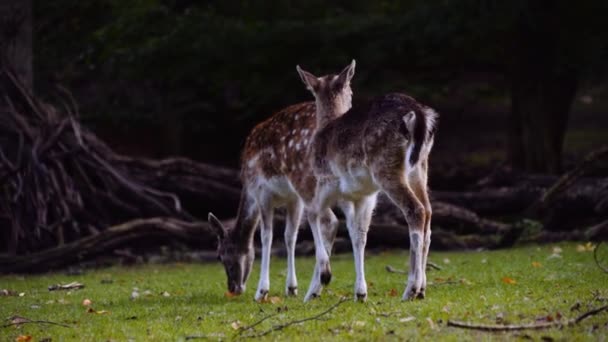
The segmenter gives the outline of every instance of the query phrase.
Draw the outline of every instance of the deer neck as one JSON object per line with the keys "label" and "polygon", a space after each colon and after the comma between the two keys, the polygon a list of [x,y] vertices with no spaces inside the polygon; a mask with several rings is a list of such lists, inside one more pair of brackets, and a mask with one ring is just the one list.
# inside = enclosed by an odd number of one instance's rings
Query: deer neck
{"label": "deer neck", "polygon": [[330,103],[323,102],[317,99],[316,104],[317,130],[326,126],[330,122],[338,118],[347,112],[351,107],[350,101],[341,101],[337,100]]}
{"label": "deer neck", "polygon": [[236,240],[241,242],[242,247],[252,246],[255,232],[260,218],[259,210],[253,199],[248,194],[245,186],[241,192],[240,201],[236,220],[233,231],[231,232]]}

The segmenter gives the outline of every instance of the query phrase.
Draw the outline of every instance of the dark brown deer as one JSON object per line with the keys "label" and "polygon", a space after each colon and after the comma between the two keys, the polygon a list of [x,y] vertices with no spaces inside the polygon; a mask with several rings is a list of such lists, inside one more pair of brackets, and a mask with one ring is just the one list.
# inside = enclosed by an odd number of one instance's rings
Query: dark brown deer
{"label": "dark brown deer", "polygon": [[[364,252],[368,231],[376,201],[377,194],[382,190],[401,209],[408,223],[410,234],[410,265],[407,285],[402,299],[425,298],[426,276],[425,270],[430,243],[431,229],[431,207],[427,191],[428,158],[432,147],[437,115],[435,111],[404,94],[390,94],[377,98],[366,105],[353,108],[337,116],[333,111],[338,108],[342,108],[341,99],[349,94],[339,93],[332,83],[327,81],[327,77],[318,78],[296,67],[303,81],[316,98],[317,118],[321,121],[313,138],[310,163],[316,180],[314,195],[306,200],[306,204],[312,229],[321,229],[321,214],[337,203],[344,212],[353,248],[356,274],[355,299],[365,301],[367,297],[367,286],[364,273]],[[305,300],[317,296],[322,283],[320,278],[313,279]],[[322,258],[317,264],[325,262]]]}
{"label": "dark brown deer", "polygon": [[[354,61],[338,75],[329,75],[319,81],[335,88],[339,97],[334,100],[340,104],[320,120],[313,101],[287,107],[255,127],[248,137],[242,154],[241,175],[243,187],[235,226],[226,229],[213,214],[209,213],[209,221],[219,238],[218,253],[225,268],[228,280],[228,290],[236,295],[243,292],[252,267],[254,258],[253,239],[257,224],[261,223],[261,237],[262,247],[260,279],[255,296],[256,301],[267,297],[269,289],[269,271],[274,208],[286,206],[285,242],[287,250],[288,268],[286,286],[286,295],[297,295],[297,282],[295,269],[294,254],[297,233],[304,207],[304,199],[312,199],[316,182],[310,163],[310,145],[320,123],[338,117],[350,108],[352,94],[350,82],[354,74]],[[337,219],[329,207],[314,215],[318,223],[312,231],[315,242],[317,257],[322,263],[317,265],[313,279],[318,279],[325,284],[329,283],[331,277],[329,257],[337,229]]]}

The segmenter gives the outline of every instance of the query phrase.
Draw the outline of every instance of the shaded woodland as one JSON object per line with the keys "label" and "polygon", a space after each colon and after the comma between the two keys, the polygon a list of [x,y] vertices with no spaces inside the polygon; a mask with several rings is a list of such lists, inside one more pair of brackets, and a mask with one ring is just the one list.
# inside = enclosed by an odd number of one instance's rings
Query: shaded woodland
{"label": "shaded woodland", "polygon": [[[437,108],[441,117],[430,167],[433,208],[433,249],[502,248],[521,242],[604,239],[608,236],[608,115],[607,89],[608,31],[603,22],[608,4],[601,0],[574,4],[564,1],[406,1],[351,1],[344,3],[274,1],[257,4],[240,1],[212,1],[203,5],[190,0],[18,2],[0,0],[2,63],[0,73],[0,272],[39,270],[67,265],[101,255],[126,255],[166,245],[206,250],[212,256],[216,241],[207,228],[206,216],[210,210],[228,220],[235,215],[240,193],[238,172],[240,148],[252,126],[288,104],[311,100],[295,73],[296,63],[321,73],[336,71],[354,57],[357,61],[354,102],[390,91],[403,91]],[[408,248],[407,226],[400,212],[383,197],[376,211],[367,245],[373,247]],[[309,231],[301,227],[299,253],[312,252]],[[347,233],[342,223],[336,250],[348,250]]]}

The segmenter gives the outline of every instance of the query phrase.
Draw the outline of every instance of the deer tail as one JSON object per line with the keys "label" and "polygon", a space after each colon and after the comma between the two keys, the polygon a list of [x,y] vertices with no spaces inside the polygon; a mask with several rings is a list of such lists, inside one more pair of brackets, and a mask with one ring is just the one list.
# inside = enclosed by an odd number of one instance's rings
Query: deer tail
{"label": "deer tail", "polygon": [[418,163],[422,148],[434,132],[437,113],[429,107],[425,107],[420,110],[414,111],[410,111],[402,117],[404,125],[402,126],[408,131],[404,132],[410,139],[410,143],[406,151],[406,160],[409,164],[412,167]]}

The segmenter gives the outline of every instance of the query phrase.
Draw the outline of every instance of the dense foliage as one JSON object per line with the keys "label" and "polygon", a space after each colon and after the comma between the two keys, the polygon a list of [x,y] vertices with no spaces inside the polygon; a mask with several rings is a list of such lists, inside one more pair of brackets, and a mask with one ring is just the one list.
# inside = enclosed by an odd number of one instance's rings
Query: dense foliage
{"label": "dense foliage", "polygon": [[[233,161],[245,134],[255,122],[286,105],[311,98],[297,78],[294,67],[298,63],[320,74],[337,70],[354,58],[359,62],[354,88],[359,98],[386,91],[404,90],[439,105],[472,78],[482,83],[465,92],[465,96],[507,95],[514,57],[529,50],[520,40],[522,31],[551,59],[547,61],[556,72],[573,72],[585,79],[597,78],[608,55],[608,41],[602,18],[608,6],[604,1],[590,1],[572,6],[568,1],[427,1],[413,0],[391,1],[340,1],[328,3],[320,0],[297,2],[283,0],[264,2],[234,0],[199,2],[190,0],[86,1],[60,0],[35,3],[37,27],[35,50],[38,85],[45,94],[50,88],[47,80],[67,83],[77,94],[87,113],[120,119],[122,125],[149,124],[162,126],[175,146],[173,153],[180,152],[196,156]],[[219,143],[231,154],[223,157],[207,148]]]}

